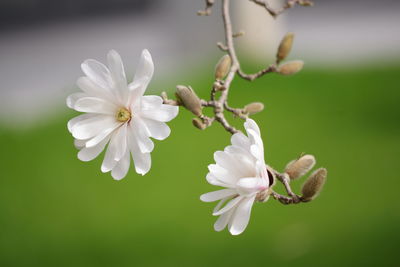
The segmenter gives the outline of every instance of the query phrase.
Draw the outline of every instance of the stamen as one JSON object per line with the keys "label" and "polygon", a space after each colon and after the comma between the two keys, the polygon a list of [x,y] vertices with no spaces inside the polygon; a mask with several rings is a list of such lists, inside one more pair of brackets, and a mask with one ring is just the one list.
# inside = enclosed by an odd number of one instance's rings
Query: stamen
{"label": "stamen", "polygon": [[125,122],[131,119],[131,114],[129,110],[125,108],[120,108],[117,113],[116,116],[117,120],[121,122]]}

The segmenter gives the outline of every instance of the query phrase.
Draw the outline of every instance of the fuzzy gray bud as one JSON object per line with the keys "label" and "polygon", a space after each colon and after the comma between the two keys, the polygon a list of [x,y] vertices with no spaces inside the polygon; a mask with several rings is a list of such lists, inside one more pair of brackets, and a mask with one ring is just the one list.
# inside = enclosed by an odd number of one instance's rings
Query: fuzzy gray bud
{"label": "fuzzy gray bud", "polygon": [[183,104],[185,108],[192,112],[194,115],[199,116],[202,114],[202,107],[200,99],[198,97],[191,87],[181,86],[183,85],[178,85],[177,88],[176,93],[176,97],[177,97],[179,102]]}
{"label": "fuzzy gray bud", "polygon": [[216,66],[215,69],[215,78],[216,80],[220,80],[224,78],[228,73],[230,69],[231,65],[231,59],[229,55],[224,55],[219,61]]}
{"label": "fuzzy gray bud", "polygon": [[285,172],[289,175],[290,179],[296,179],[303,176],[304,175],[313,168],[316,162],[315,157],[312,155],[304,155],[299,158],[288,163],[285,169]]}
{"label": "fuzzy gray bud", "polygon": [[279,62],[286,58],[290,52],[292,47],[294,36],[294,34],[292,33],[287,33],[282,40],[279,46],[276,57],[277,58],[277,62]]}
{"label": "fuzzy gray bud", "polygon": [[264,104],[260,102],[254,102],[247,105],[243,108],[243,112],[247,114],[252,115],[261,112],[264,108]]}
{"label": "fuzzy gray bud", "polygon": [[207,127],[206,126],[201,119],[197,118],[193,118],[192,121],[193,125],[197,128],[201,130],[203,130]]}
{"label": "fuzzy gray bud", "polygon": [[304,201],[310,201],[316,197],[320,192],[326,180],[327,174],[327,170],[324,168],[320,168],[313,172],[308,179],[304,184],[302,188],[302,197]]}
{"label": "fuzzy gray bud", "polygon": [[303,68],[304,64],[304,62],[300,60],[295,60],[297,61],[291,61],[283,64],[279,66],[277,72],[282,75],[290,75],[294,74],[298,72]]}

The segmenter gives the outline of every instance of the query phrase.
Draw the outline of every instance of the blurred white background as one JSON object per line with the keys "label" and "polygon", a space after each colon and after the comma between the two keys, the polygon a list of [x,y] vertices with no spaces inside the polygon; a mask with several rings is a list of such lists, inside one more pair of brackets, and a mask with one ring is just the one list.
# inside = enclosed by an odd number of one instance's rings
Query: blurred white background
{"label": "blurred white background", "polygon": [[[179,77],[198,66],[219,60],[220,53],[214,44],[218,41],[223,41],[222,23],[219,14],[220,5],[218,0],[211,17],[198,17],[195,12],[204,7],[204,1],[162,0],[143,1],[137,0],[78,0],[62,1],[40,0],[2,0],[0,6],[0,120],[24,123],[29,123],[53,108],[64,104],[65,96],[75,90],[75,80],[82,75],[79,63],[88,58],[93,58],[104,62],[107,51],[113,48],[120,52],[126,65],[128,76],[132,77],[137,60],[143,47],[151,50],[156,66],[155,80],[174,79],[179,83]],[[399,1],[381,0],[340,1],[316,0],[313,8],[298,7],[288,11],[285,15],[274,21],[259,7],[248,1],[238,0],[232,2],[235,19],[235,30],[245,30],[247,34],[236,42],[242,54],[247,53],[249,58],[269,62],[268,58],[275,53],[279,41],[288,30],[296,33],[295,45],[291,58],[303,59],[309,67],[362,67],[381,62],[397,62],[400,54],[400,30]]]}

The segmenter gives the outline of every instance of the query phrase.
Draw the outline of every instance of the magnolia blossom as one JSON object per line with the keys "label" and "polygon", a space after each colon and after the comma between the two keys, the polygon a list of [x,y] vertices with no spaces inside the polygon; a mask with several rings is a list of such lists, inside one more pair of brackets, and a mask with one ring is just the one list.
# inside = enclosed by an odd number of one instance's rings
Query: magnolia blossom
{"label": "magnolia blossom", "polygon": [[213,216],[219,216],[214,225],[215,231],[222,231],[228,224],[228,229],[232,235],[237,235],[242,233],[248,225],[252,206],[257,197],[264,195],[272,182],[267,171],[264,159],[264,150],[259,128],[253,120],[247,119],[244,125],[247,133],[247,136],[240,132],[233,135],[231,139],[232,145],[228,146],[222,151],[218,151],[214,153],[215,164],[208,165],[209,171],[206,178],[209,183],[213,185],[220,186],[226,188],[219,190],[204,194],[200,198],[202,201],[207,202],[219,201],[213,212]]}
{"label": "magnolia blossom", "polygon": [[78,158],[83,161],[89,161],[95,158],[107,147],[101,168],[102,172],[111,172],[112,177],[117,180],[122,179],[129,171],[131,154],[135,165],[136,172],[143,175],[147,173],[151,166],[150,152],[153,152],[154,145],[150,137],[161,141],[170,135],[170,128],[165,124],[178,115],[178,107],[164,104],[162,98],[158,96],[147,96],[143,95],[152,77],[154,69],[152,58],[148,50],[142,52],[140,61],[132,83],[128,84],[120,55],[112,49],[107,55],[108,67],[97,61],[90,59],[83,62],[81,66],[82,70],[86,76],[79,78],[77,84],[83,92],[75,93],[67,97],[67,106],[77,111],[87,113],[71,119],[68,123],[68,128],[75,140],[75,145],[79,149]]}

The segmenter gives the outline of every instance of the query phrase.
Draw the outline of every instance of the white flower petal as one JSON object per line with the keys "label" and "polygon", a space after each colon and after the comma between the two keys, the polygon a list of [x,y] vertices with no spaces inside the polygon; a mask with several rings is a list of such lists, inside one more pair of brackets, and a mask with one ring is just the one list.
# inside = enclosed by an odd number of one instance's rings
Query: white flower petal
{"label": "white flower petal", "polygon": [[151,80],[154,72],[154,66],[151,54],[150,53],[147,49],[146,49],[142,51],[141,57],[134,76],[134,80],[140,80],[147,81],[147,83],[145,83],[144,87],[147,87],[148,82]]}
{"label": "white flower petal", "polygon": [[251,144],[249,138],[242,133],[243,132],[239,132],[232,135],[231,140],[232,145],[238,146],[246,150],[248,150]]}
{"label": "white flower petal", "polygon": [[235,186],[231,184],[228,184],[222,181],[215,176],[211,173],[208,173],[206,177],[207,180],[210,184],[223,187],[230,188],[235,188]]}
{"label": "white flower petal", "polygon": [[252,177],[256,176],[257,173],[255,167],[256,160],[253,156],[249,151],[246,151],[240,147],[236,146],[229,146],[224,149],[224,152],[230,155],[236,166],[240,166],[239,170],[240,171],[236,173],[242,177]]}
{"label": "white flower petal", "polygon": [[230,233],[233,235],[238,235],[242,233],[244,231],[248,224],[250,217],[251,213],[251,209],[254,202],[256,196],[254,196],[250,198],[244,198],[241,202],[237,207],[231,219],[232,222],[229,228]]}
{"label": "white flower petal", "polygon": [[124,123],[115,133],[114,140],[115,138],[115,149],[116,151],[114,156],[114,160],[118,161],[126,154],[127,148],[127,131],[128,127],[127,123]]}
{"label": "white flower petal", "polygon": [[101,142],[118,127],[122,124],[119,122],[114,122],[113,124],[108,127],[104,129],[97,135],[88,141],[86,142],[85,146],[88,148],[93,147],[100,143]]}
{"label": "white flower petal", "polygon": [[68,129],[71,134],[74,127],[77,123],[88,119],[91,118],[97,117],[99,115],[93,114],[84,114],[77,116],[68,121],[67,126]]}
{"label": "white flower petal", "polygon": [[136,105],[139,101],[139,100],[143,95],[153,75],[154,70],[154,66],[151,55],[148,50],[144,49],[142,52],[140,61],[137,67],[135,75],[132,83],[128,85],[130,93],[129,97],[131,104]]}
{"label": "white flower petal", "polygon": [[142,98],[145,91],[146,91],[146,87],[148,83],[147,79],[143,79],[145,78],[138,80],[134,80],[133,82],[128,85],[128,92],[129,90],[128,99],[128,105],[133,109],[138,106],[140,106],[141,98]]}
{"label": "white flower petal", "polygon": [[107,56],[109,70],[112,82],[112,86],[111,86],[116,92],[119,97],[120,101],[123,101],[120,103],[126,104],[128,100],[128,89],[125,72],[122,60],[119,54],[114,50],[110,50]]}
{"label": "white flower petal", "polygon": [[115,157],[115,150],[111,149],[113,148],[110,149],[110,144],[109,144],[106,150],[106,151],[101,167],[101,171],[104,173],[111,171],[116,165],[118,162],[114,159]]}
{"label": "white flower petal", "polygon": [[87,94],[82,92],[77,92],[79,93],[74,93],[68,96],[66,100],[66,104],[69,108],[74,109],[75,103],[80,99],[88,96]]}
{"label": "white flower petal", "polygon": [[160,96],[152,95],[148,95],[141,97],[141,108],[147,110],[158,108],[163,104],[163,101],[161,97]]}
{"label": "white flower petal", "polygon": [[213,215],[216,216],[223,214],[228,211],[235,207],[244,197],[240,196],[237,196],[228,202],[224,207],[217,211],[215,211],[214,210]]}
{"label": "white flower petal", "polygon": [[226,226],[230,220],[235,210],[235,208],[234,208],[230,210],[219,216],[219,217],[215,223],[214,226],[215,231],[222,231]]}
{"label": "white flower petal", "polygon": [[107,148],[106,154],[104,158],[102,166],[102,170],[103,172],[107,172],[113,169],[117,163],[125,153],[127,149],[127,144],[126,146],[127,138],[126,125],[122,125],[121,127],[114,131],[114,132],[111,136],[110,142]]}
{"label": "white flower petal", "polygon": [[122,60],[119,54],[114,50],[110,50],[107,55],[108,65],[110,74],[114,82],[118,84],[119,85],[126,85],[126,77],[124,68]]}
{"label": "white flower petal", "polygon": [[248,196],[252,194],[256,194],[256,193],[264,190],[268,187],[266,179],[258,177],[249,177],[247,178],[241,178],[237,183],[237,188],[238,192],[242,195],[246,195]]}
{"label": "white flower petal", "polygon": [[163,140],[165,139],[170,135],[171,131],[169,127],[168,127],[166,123],[162,122],[155,121],[150,119],[143,118],[143,123],[145,124],[150,135],[150,137],[154,138],[158,140]]}
{"label": "white flower petal", "polygon": [[218,200],[235,195],[236,193],[236,191],[232,189],[224,189],[207,193],[206,193],[200,196],[200,199],[204,202],[212,202]]}
{"label": "white flower petal", "polygon": [[177,106],[162,104],[162,105],[156,108],[148,108],[144,109],[142,108],[140,112],[143,117],[157,121],[162,122],[167,122],[173,119],[177,116],[179,109]]}
{"label": "white flower petal", "polygon": [[85,147],[85,145],[88,140],[82,140],[74,139],[74,145],[77,149],[81,149]]}
{"label": "white flower petal", "polygon": [[93,147],[87,148],[85,147],[80,150],[78,154],[78,158],[82,161],[90,161],[97,157],[104,149],[106,145],[109,140],[109,136],[108,136],[100,142],[100,143]]}
{"label": "white flower petal", "polygon": [[114,95],[108,90],[110,89],[105,89],[94,83],[92,80],[85,76],[86,77],[80,77],[77,81],[77,86],[84,92],[89,96],[93,96],[100,97],[106,100],[115,104],[116,104]]}
{"label": "white flower petal", "polygon": [[151,164],[151,160],[150,153],[142,153],[139,148],[137,143],[135,139],[130,139],[129,143],[132,156],[132,157],[134,161],[135,169],[138,174],[144,175],[150,170]]}
{"label": "white flower petal", "polygon": [[260,130],[256,122],[253,120],[249,118],[248,118],[244,124],[244,126],[246,130],[246,131],[251,130],[252,130],[257,133],[258,137],[259,136],[261,135]]}
{"label": "white flower petal", "polygon": [[130,153],[128,149],[125,154],[112,170],[111,173],[112,177],[116,180],[120,180],[125,177],[129,169],[130,165]]}
{"label": "white flower petal", "polygon": [[101,63],[97,61],[92,59],[89,59],[84,61],[81,65],[82,70],[89,79],[96,84],[101,87],[105,89],[109,89],[110,87],[111,79],[109,70]]}
{"label": "white flower petal", "polygon": [[139,148],[142,153],[148,153],[152,152],[154,148],[154,144],[150,138],[149,139],[150,134],[147,129],[146,125],[143,123],[142,119],[135,117],[134,116],[131,120],[130,125],[130,130],[133,134],[133,135],[137,142]]}
{"label": "white flower petal", "polygon": [[224,168],[219,165],[215,164],[210,164],[208,167],[209,170],[213,177],[222,183],[232,186],[235,186],[237,181],[239,178],[237,175],[237,174],[231,172]]}
{"label": "white flower petal", "polygon": [[81,97],[76,101],[74,106],[73,107],[75,110],[80,112],[95,113],[102,114],[115,115],[118,110],[117,106],[111,102],[97,97]]}
{"label": "white flower petal", "polygon": [[248,174],[247,169],[243,169],[243,162],[237,160],[235,157],[230,154],[223,151],[218,151],[214,153],[214,158],[217,164],[230,172],[232,176],[231,178],[234,183],[239,179],[237,178],[246,177]]}
{"label": "white flower petal", "polygon": [[215,212],[219,210],[226,202],[227,201],[233,198],[231,197],[233,196],[229,196],[227,197],[226,197],[220,200],[216,206],[214,207],[213,212]]}
{"label": "white flower petal", "polygon": [[98,114],[99,115],[92,116],[75,123],[71,129],[72,134],[74,138],[82,140],[91,138],[97,135],[103,131],[104,129],[108,129],[109,128],[114,127],[116,121],[114,117],[113,116]]}

